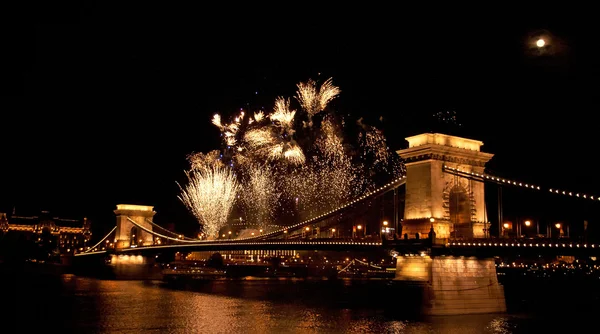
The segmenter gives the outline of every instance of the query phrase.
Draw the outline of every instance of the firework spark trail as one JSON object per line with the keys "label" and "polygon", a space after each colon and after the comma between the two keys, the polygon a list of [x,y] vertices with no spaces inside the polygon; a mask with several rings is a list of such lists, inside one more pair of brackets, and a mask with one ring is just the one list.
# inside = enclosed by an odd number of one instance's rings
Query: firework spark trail
{"label": "firework spark trail", "polygon": [[293,164],[299,165],[304,163],[306,159],[304,154],[302,150],[298,145],[294,143],[291,143],[286,146],[288,147],[284,149],[283,155],[286,160]]}
{"label": "firework spark trail", "polygon": [[386,139],[381,130],[377,129],[376,127],[367,125],[362,122],[362,117],[356,122],[365,132],[359,134],[359,139],[360,153],[364,160],[370,162],[369,165],[361,165],[365,168],[362,174],[363,181],[366,187],[364,191],[371,191],[375,182],[372,177],[377,174],[385,174],[395,178],[405,174],[405,167],[400,157],[394,155],[387,145]]}
{"label": "firework spark trail", "polygon": [[215,167],[223,167],[224,165],[220,157],[221,153],[217,150],[213,150],[205,154],[200,152],[192,153],[187,156],[187,159],[191,167],[191,170],[195,170],[202,171],[209,170]]}
{"label": "firework spark trail", "polygon": [[332,78],[328,78],[320,87],[318,96],[319,100],[319,105],[320,111],[324,110],[331,100],[338,96],[341,92],[340,88],[332,84]]}
{"label": "firework spark trail", "polygon": [[289,134],[293,134],[293,123],[296,112],[295,110],[290,110],[290,100],[280,97],[276,99],[273,113],[269,115],[270,119],[283,129],[283,132]]}
{"label": "firework spark trail", "polygon": [[262,127],[254,129],[248,130],[244,136],[244,140],[247,142],[251,149],[255,151],[260,150],[265,147],[271,146],[274,144],[275,140],[274,136],[272,132],[269,128],[265,127]]}
{"label": "firework spark trail", "polygon": [[254,120],[252,121],[261,122],[264,118],[264,113],[261,111],[254,113]]}
{"label": "firework spark trail", "polygon": [[274,215],[277,207],[273,204],[278,203],[280,193],[277,188],[277,184],[273,169],[267,165],[253,165],[248,168],[248,176],[246,181],[243,186],[243,191],[242,200],[248,220],[263,228],[272,223],[274,219]]}
{"label": "firework spark trail", "polygon": [[297,209],[301,211],[300,218],[306,218],[334,208],[344,203],[354,192],[352,188],[356,174],[350,159],[344,149],[343,141],[331,118],[327,117],[322,122],[320,135],[316,139],[313,158],[306,161],[306,164],[288,174],[285,178],[286,189],[288,198],[297,199]]}
{"label": "firework spark trail", "polygon": [[220,129],[224,138],[225,144],[229,147],[233,147],[238,144],[237,136],[243,121],[245,113],[242,111],[234,120],[232,123],[227,124],[223,124],[220,114],[215,114],[212,119],[212,123]]}
{"label": "firework spark trail", "polygon": [[302,107],[310,117],[312,117],[325,109],[329,102],[339,95],[340,89],[332,84],[332,78],[329,78],[323,83],[319,89],[317,89],[315,81],[311,79],[304,83],[299,83],[297,86],[298,89],[296,98]]}
{"label": "firework spark trail", "polygon": [[188,184],[184,187],[180,187],[181,193],[178,197],[202,225],[202,231],[209,236],[218,237],[219,230],[227,224],[227,220],[235,201],[236,195],[240,188],[236,177],[230,168],[214,166],[211,168],[206,168],[198,170],[187,171]]}
{"label": "firework spark trail", "polygon": [[330,117],[326,117],[323,121],[321,127],[321,135],[317,140],[316,145],[319,150],[325,157],[332,158],[341,157],[346,155],[344,151],[343,143],[342,139],[338,134],[338,132]]}

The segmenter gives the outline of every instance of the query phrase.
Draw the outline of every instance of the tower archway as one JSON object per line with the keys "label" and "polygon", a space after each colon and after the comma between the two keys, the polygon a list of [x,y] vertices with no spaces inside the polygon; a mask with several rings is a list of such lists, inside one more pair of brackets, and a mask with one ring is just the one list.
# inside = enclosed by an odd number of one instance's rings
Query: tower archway
{"label": "tower archway", "polygon": [[476,237],[483,237],[486,224],[484,186],[483,182],[470,182],[449,173],[444,172],[444,166],[458,169],[467,173],[483,174],[486,163],[492,158],[493,154],[480,151],[483,142],[476,140],[436,133],[426,133],[406,138],[409,144],[408,148],[396,152],[404,159],[406,168],[406,186],[403,229],[411,239],[417,234],[427,235],[432,225],[436,234],[436,239],[442,240],[449,237],[460,236],[465,238]]}
{"label": "tower archway", "polygon": [[[149,206],[125,204],[119,204],[114,212],[115,212],[117,221],[116,235],[115,236],[116,248],[127,248],[136,245],[140,246],[144,245],[152,245],[154,240],[153,235],[144,230],[153,231],[151,221],[156,212],[153,210],[153,206]],[[142,226],[143,229],[137,226],[136,225]]]}

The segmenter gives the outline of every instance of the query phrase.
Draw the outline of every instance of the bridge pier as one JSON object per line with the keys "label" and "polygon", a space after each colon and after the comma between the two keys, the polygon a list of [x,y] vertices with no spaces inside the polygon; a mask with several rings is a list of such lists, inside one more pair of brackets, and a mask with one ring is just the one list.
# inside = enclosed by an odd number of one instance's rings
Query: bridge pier
{"label": "bridge pier", "polygon": [[103,279],[126,280],[158,280],[162,279],[162,268],[161,264],[157,262],[155,256],[147,256],[136,254],[98,253],[80,256],[74,256],[72,266],[73,273],[77,275],[93,277]]}
{"label": "bridge pier", "polygon": [[501,313],[506,312],[506,304],[503,286],[498,281],[494,259],[488,258],[441,256],[437,257],[423,256],[398,256],[397,260],[396,275],[394,279],[395,283],[404,283],[420,290],[422,313],[429,315],[457,315],[487,313]]}
{"label": "bridge pier", "polygon": [[115,279],[124,280],[158,280],[162,279],[162,269],[153,256],[134,255],[122,254],[111,254],[107,260],[107,264]]}

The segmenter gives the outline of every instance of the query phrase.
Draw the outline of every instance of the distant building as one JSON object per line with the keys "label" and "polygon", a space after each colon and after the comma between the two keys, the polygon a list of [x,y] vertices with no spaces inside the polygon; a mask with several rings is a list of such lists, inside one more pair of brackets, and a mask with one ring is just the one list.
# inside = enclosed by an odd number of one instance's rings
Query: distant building
{"label": "distant building", "polygon": [[4,234],[5,237],[15,240],[20,240],[34,243],[61,254],[72,254],[78,251],[84,250],[90,246],[88,243],[91,237],[90,223],[86,218],[80,220],[52,217],[48,211],[42,211],[40,215],[36,216],[23,216],[13,215],[8,217],[6,213],[0,213],[0,234]]}

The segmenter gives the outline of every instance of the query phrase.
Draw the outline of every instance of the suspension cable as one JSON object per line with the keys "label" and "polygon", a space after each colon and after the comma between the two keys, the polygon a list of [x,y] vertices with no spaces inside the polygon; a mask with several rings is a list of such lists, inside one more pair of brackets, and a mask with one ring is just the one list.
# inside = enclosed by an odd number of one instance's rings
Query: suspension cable
{"label": "suspension cable", "polygon": [[[153,226],[158,228],[165,232],[167,232],[177,237],[183,234],[179,234],[175,232],[169,230],[155,223],[149,219],[147,218],[144,219]],[[198,240],[196,239],[195,239],[183,236],[183,239],[192,241],[193,240]]]}
{"label": "suspension cable", "polygon": [[342,205],[326,213],[311,218],[299,223],[281,228],[281,229],[257,236],[242,238],[238,238],[241,240],[264,239],[283,233],[288,230],[301,227],[307,224],[325,220],[333,216],[341,211],[346,210],[354,204],[365,201],[365,200],[375,198],[395,189],[405,184],[406,182],[406,175],[405,175],[392,181],[387,184],[354,199],[349,201]]}
{"label": "suspension cable", "polygon": [[361,261],[362,260],[354,259],[358,262],[364,265],[366,265],[379,269],[383,269],[382,267],[376,266],[372,264]]}
{"label": "suspension cable", "polygon": [[117,226],[115,226],[108,234],[95,245],[84,251],[81,253],[85,253],[90,252],[97,247],[103,242],[116,230]]}
{"label": "suspension cable", "polygon": [[353,263],[354,265],[354,259],[351,261],[350,261],[348,265],[347,265],[342,269],[338,271],[338,274],[343,272],[347,270],[347,268],[351,266]]}
{"label": "suspension cable", "polygon": [[199,240],[193,240],[193,241],[174,238],[164,235],[154,232],[140,225],[132,219],[129,217],[127,217],[128,220],[136,226],[149,233],[155,236],[157,236],[165,239],[179,242],[190,243],[200,243],[203,241]]}

